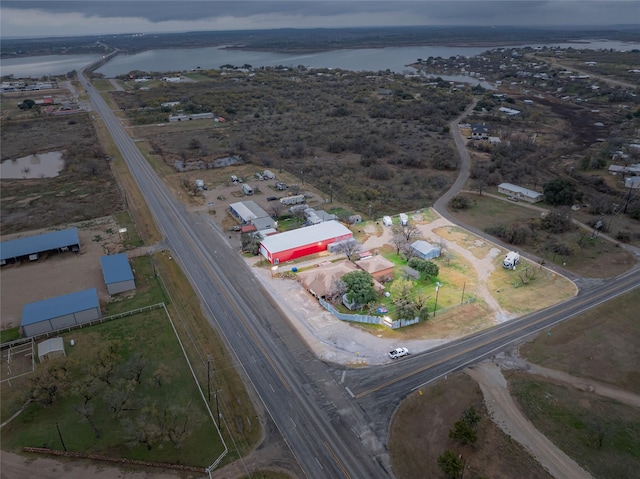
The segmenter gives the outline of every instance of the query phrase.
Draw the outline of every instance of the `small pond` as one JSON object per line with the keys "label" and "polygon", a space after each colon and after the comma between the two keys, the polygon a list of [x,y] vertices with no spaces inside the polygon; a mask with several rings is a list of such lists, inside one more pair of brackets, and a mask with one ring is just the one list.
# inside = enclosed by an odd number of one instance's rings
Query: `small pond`
{"label": "small pond", "polygon": [[62,152],[49,152],[39,154],[31,155],[15,159],[6,160],[0,163],[0,179],[22,179],[45,178],[56,177],[64,167],[64,161],[62,158]]}

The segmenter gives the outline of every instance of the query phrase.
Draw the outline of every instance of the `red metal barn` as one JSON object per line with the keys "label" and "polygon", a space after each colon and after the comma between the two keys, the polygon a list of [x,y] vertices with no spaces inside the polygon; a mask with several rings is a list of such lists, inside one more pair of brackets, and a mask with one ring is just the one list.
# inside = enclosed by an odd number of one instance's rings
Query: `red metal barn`
{"label": "red metal barn", "polygon": [[332,243],[352,238],[352,233],[347,227],[336,221],[328,221],[286,232],[269,236],[263,239],[260,246],[260,252],[271,264],[277,264],[305,256],[321,252],[327,250],[327,246]]}

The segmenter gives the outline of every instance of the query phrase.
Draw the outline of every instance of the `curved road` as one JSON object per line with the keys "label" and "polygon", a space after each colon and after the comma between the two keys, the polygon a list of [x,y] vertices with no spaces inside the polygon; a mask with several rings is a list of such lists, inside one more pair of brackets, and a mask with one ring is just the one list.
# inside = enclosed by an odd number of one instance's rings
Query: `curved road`
{"label": "curved road", "polygon": [[[312,478],[372,478],[392,476],[385,441],[392,412],[403,397],[416,388],[508,347],[523,338],[640,285],[640,270],[636,269],[591,290],[589,295],[581,295],[557,306],[529,315],[388,366],[364,370],[348,370],[343,378],[341,368],[332,369],[314,357],[237,253],[227,242],[224,234],[186,211],[170,194],[102,98],[80,73],[80,77],[96,109],[112,135],[170,247],[207,309],[211,323],[223,336],[239,367],[246,375],[298,462],[301,476]],[[451,189],[434,205],[439,213],[453,221],[444,206],[463,186],[469,172],[469,158],[455,121],[452,125],[452,133],[462,157],[460,175]]]}

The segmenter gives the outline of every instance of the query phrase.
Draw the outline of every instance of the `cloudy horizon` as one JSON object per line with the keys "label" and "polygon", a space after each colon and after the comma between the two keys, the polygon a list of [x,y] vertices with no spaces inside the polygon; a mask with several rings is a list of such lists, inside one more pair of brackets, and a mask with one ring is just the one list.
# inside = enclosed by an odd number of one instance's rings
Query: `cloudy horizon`
{"label": "cloudy horizon", "polygon": [[141,33],[165,33],[202,31],[254,30],[288,28],[323,28],[425,26],[498,26],[580,27],[637,24],[640,17],[640,3],[636,0],[606,0],[590,1],[568,0],[418,0],[396,1],[360,0],[338,1],[296,0],[282,1],[260,0],[249,1],[187,0],[103,0],[63,1],[55,0],[23,1],[7,0],[0,4],[1,38],[97,35]]}

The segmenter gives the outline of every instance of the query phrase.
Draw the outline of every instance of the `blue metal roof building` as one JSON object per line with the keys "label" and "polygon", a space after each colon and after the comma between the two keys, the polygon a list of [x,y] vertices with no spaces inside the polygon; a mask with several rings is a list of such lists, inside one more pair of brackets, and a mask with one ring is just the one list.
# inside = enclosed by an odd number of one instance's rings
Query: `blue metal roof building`
{"label": "blue metal roof building", "polygon": [[28,337],[42,335],[57,330],[74,326],[100,318],[101,314],[99,301],[96,288],[85,290],[32,303],[26,304],[23,308],[21,326],[23,334]]}
{"label": "blue metal roof building", "polygon": [[50,251],[62,252],[65,251],[71,251],[75,252],[79,251],[79,242],[78,231],[75,227],[67,230],[56,231],[28,237],[5,241],[0,244],[0,264],[12,263],[22,259],[37,260],[39,254]]}
{"label": "blue metal roof building", "polygon": [[134,276],[126,254],[122,253],[113,255],[103,256],[100,259],[105,283],[109,294],[111,295],[130,290],[135,288]]}

